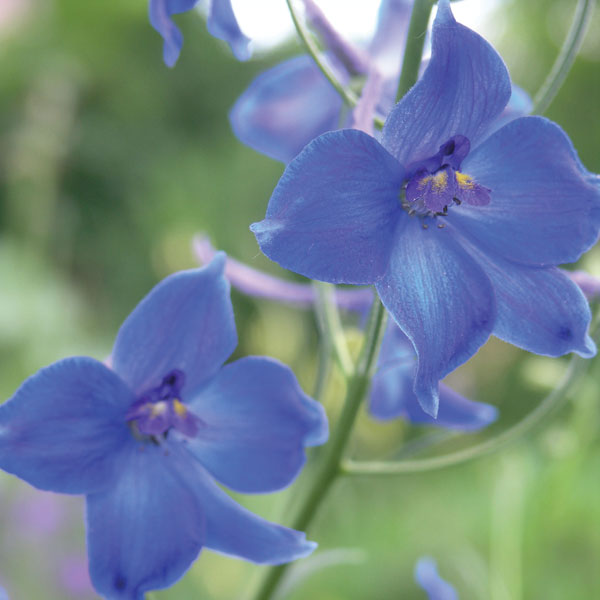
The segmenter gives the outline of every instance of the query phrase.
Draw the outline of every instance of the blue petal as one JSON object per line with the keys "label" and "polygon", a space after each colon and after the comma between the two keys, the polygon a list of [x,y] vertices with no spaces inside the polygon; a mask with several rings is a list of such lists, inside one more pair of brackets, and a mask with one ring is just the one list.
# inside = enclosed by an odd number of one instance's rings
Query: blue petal
{"label": "blue petal", "polygon": [[163,54],[163,58],[166,65],[170,67],[174,66],[179,56],[183,42],[183,37],[181,32],[173,22],[171,18],[172,15],[182,13],[192,9],[199,0],[150,0],[149,9],[149,16],[150,22],[154,29],[164,38]]}
{"label": "blue petal", "polygon": [[288,485],[296,476],[305,462],[304,446],[322,444],[327,438],[327,420],[322,406],[304,394],[291,370],[275,360],[259,357],[248,357],[226,366],[189,406],[204,424],[197,437],[189,442],[189,447],[196,457],[220,482],[237,491],[249,493],[275,491]]}
{"label": "blue petal", "polygon": [[422,407],[429,414],[436,417],[438,408],[438,383],[440,379],[471,357],[488,338],[492,330],[496,315],[495,300],[491,284],[484,272],[456,241],[449,229],[437,229],[434,222],[427,230],[422,229],[421,219],[407,218],[404,227],[398,231],[388,270],[376,287],[383,303],[413,344],[418,356],[418,365],[413,388]]}
{"label": "blue petal", "polygon": [[309,555],[316,547],[316,543],[307,541],[304,533],[269,522],[253,514],[235,502],[212,481],[199,470],[198,483],[196,490],[206,518],[206,548],[260,564],[279,564],[292,561]]}
{"label": "blue petal", "polygon": [[464,397],[444,384],[440,384],[439,391],[439,410],[436,420],[423,411],[415,397],[405,404],[405,418],[411,422],[436,426],[459,431],[475,431],[488,426],[498,418],[498,408],[485,403],[475,402]]}
{"label": "blue petal", "polygon": [[63,360],[46,367],[25,381],[12,398],[0,406],[0,467],[39,488],[57,492],[78,494],[104,489],[110,484],[116,472],[120,450],[134,440],[125,420],[125,413],[135,399],[130,391],[114,372],[98,361],[84,356]]}
{"label": "blue petal", "polygon": [[513,261],[536,266],[555,265],[575,261],[596,242],[600,226],[600,181],[587,172],[579,160],[568,137],[557,125],[541,117],[523,117],[509,123],[494,134],[465,159],[462,170],[479,183],[491,189],[491,202],[485,206],[474,207],[463,205],[450,210],[448,219],[477,244]]}
{"label": "blue petal", "polygon": [[573,351],[585,357],[592,357],[596,352],[595,344],[587,333],[591,318],[591,313],[586,299],[579,287],[562,271],[554,267],[542,268],[523,266],[504,260],[497,256],[487,256],[474,250],[473,254],[493,283],[497,300],[498,314],[493,334],[506,341],[534,353],[556,357]]}
{"label": "blue petal", "polygon": [[207,23],[208,31],[216,38],[226,41],[229,45],[235,57],[239,60],[244,61],[250,58],[251,52],[249,47],[250,41],[241,31],[233,11],[231,4],[231,0],[212,0],[211,6]]}
{"label": "blue petal", "polygon": [[337,128],[342,104],[342,100],[322,74],[309,56],[299,56],[286,61],[260,74],[237,100],[229,116],[233,131],[240,141],[257,151],[285,163],[290,161],[313,139],[323,133]]}
{"label": "blue petal", "polygon": [[484,138],[488,137],[493,133],[511,121],[530,114],[533,108],[533,101],[527,92],[518,86],[513,84],[510,98],[508,104],[498,118],[492,124]]}
{"label": "blue petal", "polygon": [[465,136],[470,140],[472,148],[476,146],[492,121],[500,114],[508,102],[511,92],[511,85],[507,70],[499,55],[482,37],[454,20],[448,2],[443,0],[439,4],[438,12],[433,28],[432,57],[426,70],[418,82],[393,109],[384,125],[382,143],[405,167],[416,161],[426,159],[436,154],[440,145],[457,134]]}
{"label": "blue petal", "polygon": [[358,130],[343,130],[324,134],[312,142],[287,167],[270,200],[265,220],[251,226],[263,253],[286,268],[311,278],[336,283],[370,284],[380,278],[387,266],[396,223],[402,213],[398,197],[404,174],[400,166],[375,139]]}
{"label": "blue petal", "polygon": [[415,579],[420,586],[426,591],[430,600],[458,600],[458,596],[454,588],[447,582],[440,577],[438,573],[436,564],[434,560],[427,557],[422,557],[417,563],[415,570]]}
{"label": "blue petal", "polygon": [[220,252],[207,267],[180,272],[166,278],[145,297],[124,322],[118,334],[112,354],[113,369],[131,386],[137,396],[160,385],[163,377],[177,368],[185,373],[185,382],[182,393],[185,399],[193,397],[195,390],[215,374],[234,349],[237,343],[234,319],[229,293],[231,287],[223,275],[225,255]]}
{"label": "blue petal", "polygon": [[192,476],[188,477],[190,459],[173,448],[158,447],[151,444],[140,444],[121,456],[121,475],[111,490],[87,496],[87,539],[90,573],[94,586],[99,593],[112,600],[143,600],[144,592],[169,586],[181,577],[198,555],[203,544],[205,535],[204,514],[200,505],[192,466]]}
{"label": "blue petal", "polygon": [[392,321],[388,326],[381,349],[377,372],[373,380],[370,398],[369,412],[377,419],[386,420],[401,417],[411,422],[464,431],[476,430],[488,425],[496,419],[498,411],[493,406],[468,400],[441,383],[439,393],[440,404],[437,418],[432,417],[423,411],[412,389],[416,360],[410,341]]}

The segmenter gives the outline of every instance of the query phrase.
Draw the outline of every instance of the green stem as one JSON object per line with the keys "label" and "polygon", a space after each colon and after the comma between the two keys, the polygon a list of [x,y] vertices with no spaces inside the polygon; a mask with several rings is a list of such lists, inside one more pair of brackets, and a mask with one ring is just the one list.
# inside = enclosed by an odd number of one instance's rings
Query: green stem
{"label": "green stem", "polygon": [[322,61],[320,53],[318,48],[311,36],[299,17],[293,5],[293,0],[286,0],[290,14],[296,30],[302,42],[318,67],[326,78],[345,102],[352,107],[357,104],[358,99],[354,93],[341,84],[333,72],[326,63]]}
{"label": "green stem", "polygon": [[[290,14],[296,30],[303,44],[317,66],[325,77],[340,96],[346,105],[352,108],[356,106],[358,102],[358,98],[356,94],[341,83],[327,64],[322,59],[321,54],[310,33],[305,26],[299,16],[293,4],[293,0],[286,0]],[[378,116],[374,116],[374,123],[380,129],[383,127],[384,119]]]}
{"label": "green stem", "polygon": [[415,0],[412,10],[402,68],[396,99],[398,101],[405,95],[418,79],[418,74],[422,59],[423,50],[429,21],[432,9],[435,2],[434,0]]}
{"label": "green stem", "polygon": [[[340,472],[340,461],[352,431],[354,422],[363,399],[367,394],[376,363],[379,348],[385,327],[386,311],[377,299],[373,304],[364,341],[355,371],[351,373],[347,381],[347,391],[343,408],[330,441],[324,449],[323,459],[294,520],[291,526],[298,530],[306,530],[312,521],[318,509]],[[255,596],[255,600],[269,600],[289,566],[288,563],[271,568]]]}
{"label": "green stem", "polygon": [[595,0],[579,0],[576,8],[571,27],[558,56],[548,76],[535,96],[532,113],[541,114],[545,112],[552,102],[559,90],[573,64],[585,36],[594,8]]}
{"label": "green stem", "polygon": [[589,360],[575,355],[571,360],[568,368],[560,384],[548,394],[544,400],[524,419],[498,436],[466,449],[437,457],[405,461],[375,461],[363,462],[345,461],[343,465],[343,474],[354,475],[390,475],[428,471],[462,463],[496,451],[518,440],[541,424],[546,418],[564,404],[570,393],[588,369]]}
{"label": "green stem", "polygon": [[316,291],[316,310],[322,335],[327,339],[333,351],[337,362],[345,378],[349,377],[353,370],[353,363],[345,338],[334,296],[335,286],[321,282],[314,282],[314,286]]}

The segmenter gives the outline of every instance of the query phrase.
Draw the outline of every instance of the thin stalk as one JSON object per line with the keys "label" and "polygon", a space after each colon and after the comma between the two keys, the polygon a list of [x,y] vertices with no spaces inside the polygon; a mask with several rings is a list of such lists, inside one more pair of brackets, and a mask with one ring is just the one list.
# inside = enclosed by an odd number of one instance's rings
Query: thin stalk
{"label": "thin stalk", "polygon": [[[377,299],[373,304],[363,344],[356,368],[347,381],[347,391],[343,408],[330,441],[324,448],[323,458],[315,477],[310,484],[307,493],[291,526],[298,530],[306,530],[312,521],[318,509],[340,472],[340,462],[350,436],[360,406],[369,389],[371,379],[375,369],[377,356],[385,327],[386,311]],[[289,565],[289,563],[271,568],[253,600],[269,600],[279,584]]]}
{"label": "thin stalk", "polygon": [[[293,4],[293,0],[286,0],[287,5],[295,28],[304,46],[311,57],[324,76],[329,82],[340,96],[346,105],[353,109],[358,104],[358,96],[351,90],[342,84],[327,64],[323,60],[320,52],[310,33],[300,18]],[[374,123],[380,130],[383,126],[385,120],[378,116],[374,116]]]}
{"label": "thin stalk", "polygon": [[546,79],[535,96],[532,112],[537,115],[545,112],[554,99],[572,66],[583,41],[593,13],[595,0],[579,0],[575,12],[571,26],[560,52],[551,70]]}
{"label": "thin stalk", "polygon": [[316,303],[315,305],[322,335],[326,337],[333,350],[334,356],[345,378],[349,377],[353,370],[353,362],[346,341],[334,296],[335,286],[321,282],[314,282],[314,286],[316,291]]}
{"label": "thin stalk", "polygon": [[396,100],[400,100],[409,90],[414,85],[418,78],[418,74],[422,59],[423,50],[429,21],[432,9],[435,2],[434,0],[415,0],[412,10],[401,74],[399,81]]}
{"label": "thin stalk", "polygon": [[292,0],[286,0],[290,14],[296,30],[300,38],[306,49],[318,67],[326,78],[345,102],[349,105],[353,107],[357,104],[358,98],[353,92],[345,87],[337,78],[333,72],[329,67],[322,59],[318,48],[307,29],[298,15]]}
{"label": "thin stalk", "polygon": [[430,458],[402,461],[371,461],[365,462],[345,461],[342,466],[344,475],[391,475],[429,471],[463,463],[496,451],[520,439],[527,433],[532,431],[566,402],[570,393],[586,372],[591,361],[575,355],[571,360],[567,370],[560,384],[550,392],[536,408],[524,419],[512,427],[495,437],[469,448],[445,455]]}

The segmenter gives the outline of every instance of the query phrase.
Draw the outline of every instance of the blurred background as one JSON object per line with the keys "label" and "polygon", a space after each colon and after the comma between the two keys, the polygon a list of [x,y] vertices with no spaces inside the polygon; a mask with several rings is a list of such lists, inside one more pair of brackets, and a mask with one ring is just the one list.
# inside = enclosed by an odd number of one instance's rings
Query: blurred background
{"label": "blurred background", "polygon": [[[239,94],[260,71],[299,51],[282,3],[239,3],[242,29],[259,37],[253,60],[239,64],[224,44],[208,35],[201,15],[194,11],[176,19],[186,38],[179,64],[171,71],[162,64],[162,40],[147,22],[147,0],[0,0],[0,402],[12,395],[22,380],[39,368],[68,355],[107,356],[120,323],[152,286],[171,272],[197,265],[191,250],[192,235],[203,231],[232,257],[291,280],[302,280],[270,262],[260,254],[248,224],[260,220],[283,166],[241,145],[230,131],[227,114]],[[600,597],[600,421],[599,402],[600,361],[595,362],[570,403],[543,430],[501,453],[443,471],[385,478],[350,478],[337,482],[308,534],[320,549],[293,569],[285,597],[291,600],[422,599],[426,596],[413,582],[413,565],[422,554],[436,557],[442,575],[455,584],[461,599],[524,600]],[[87,577],[81,499],[40,492],[0,472],[0,582],[14,600],[96,599]],[[484,3],[469,0],[456,4],[459,17],[485,35],[502,54],[516,83],[532,94],[539,88],[558,52],[576,4],[574,0],[499,0]],[[463,447],[503,430],[530,412],[561,378],[567,361],[533,356],[492,339],[473,360],[450,377],[452,385],[470,397],[499,406],[501,420],[482,434],[447,438],[436,452]],[[235,355],[270,354],[291,365],[308,393],[314,388],[317,329],[312,313],[249,298],[232,292],[240,343]],[[600,15],[597,11],[582,50],[562,90],[546,114],[566,129],[588,170],[600,172]],[[262,572],[258,567],[206,551],[180,583],[152,597],[215,600],[244,598]],[[373,458],[396,454],[405,443],[434,431],[397,422],[379,424],[362,415],[350,450],[356,457]],[[303,480],[277,496],[239,498],[246,506],[275,521],[289,523],[288,500],[297,494]],[[326,394],[327,409],[334,417],[344,390],[334,375]],[[369,2],[330,0],[332,19]],[[591,251],[581,266],[600,276],[600,253]],[[270,21],[282,23],[283,30],[262,31]],[[355,24],[345,23],[353,35],[361,35]],[[371,1],[370,13],[374,24],[377,3]]]}

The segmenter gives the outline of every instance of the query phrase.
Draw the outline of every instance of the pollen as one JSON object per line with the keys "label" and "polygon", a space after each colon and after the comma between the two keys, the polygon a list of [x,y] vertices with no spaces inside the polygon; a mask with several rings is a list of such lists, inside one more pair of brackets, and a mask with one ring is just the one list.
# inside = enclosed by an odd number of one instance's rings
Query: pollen
{"label": "pollen", "polygon": [[418,185],[418,189],[421,190],[425,188],[427,184],[431,184],[431,191],[437,194],[440,194],[446,190],[448,183],[448,177],[447,172],[444,170],[432,175],[428,175],[419,180]]}
{"label": "pollen", "polygon": [[460,172],[456,170],[455,174],[457,182],[460,188],[467,190],[474,190],[474,184],[473,180],[470,176]]}
{"label": "pollen", "polygon": [[180,417],[184,417],[187,413],[187,409],[183,403],[178,399],[174,399],[173,402],[173,407],[176,414],[176,415]]}

